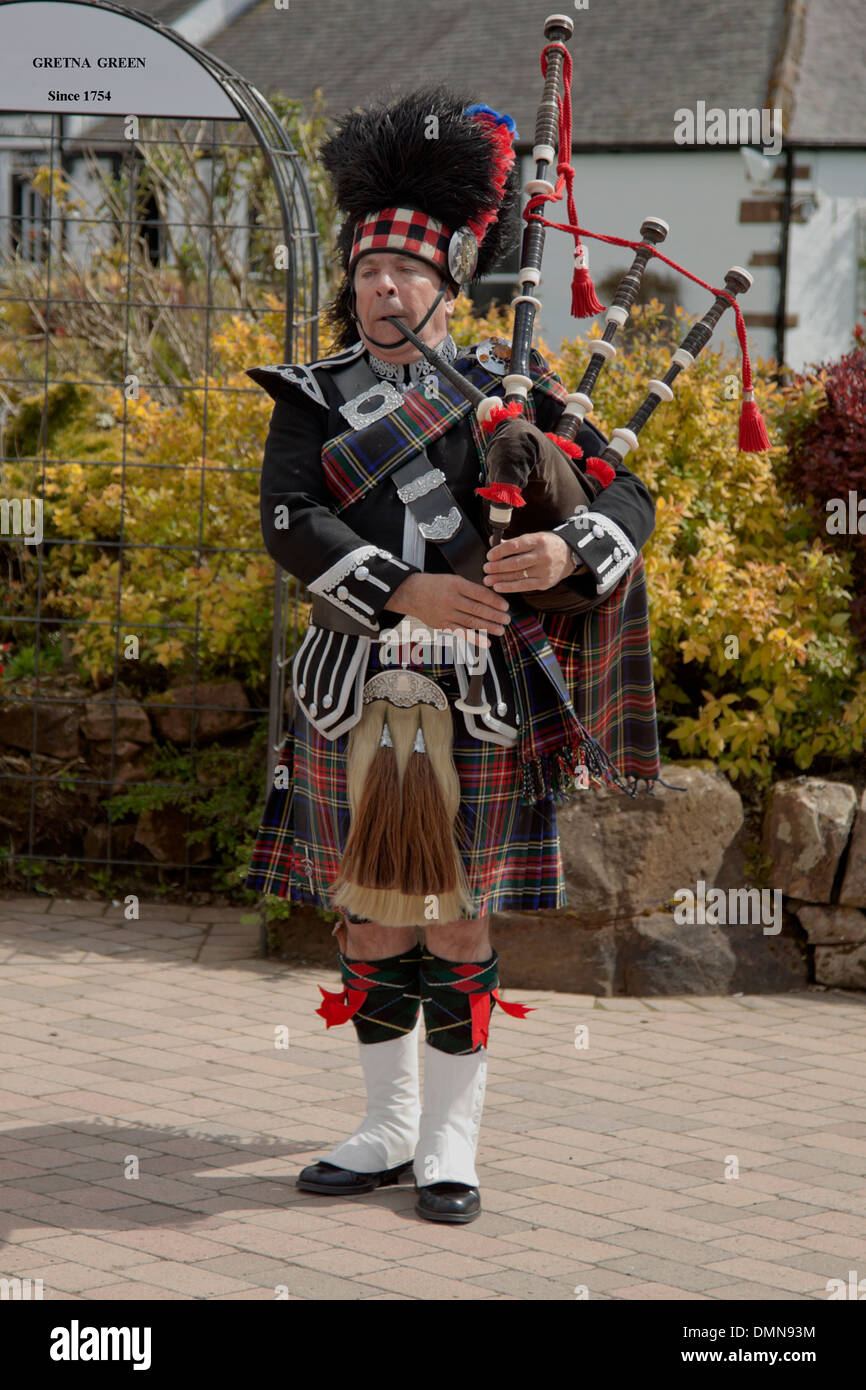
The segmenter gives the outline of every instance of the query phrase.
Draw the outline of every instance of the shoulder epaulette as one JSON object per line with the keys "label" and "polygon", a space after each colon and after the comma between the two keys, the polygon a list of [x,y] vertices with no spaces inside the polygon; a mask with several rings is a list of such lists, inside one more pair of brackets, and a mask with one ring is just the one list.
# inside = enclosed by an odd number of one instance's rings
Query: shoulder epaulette
{"label": "shoulder epaulette", "polygon": [[318,360],[308,365],[312,367],[337,368],[354,360],[364,352],[363,342],[359,339],[356,343],[340,352]]}
{"label": "shoulder epaulette", "polygon": [[328,402],[315,375],[316,368],[336,369],[356,359],[364,351],[361,340],[343,351],[308,364],[280,364],[247,369],[245,374],[262,387],[276,400],[284,398],[284,385],[295,386],[316,403],[328,409]]}

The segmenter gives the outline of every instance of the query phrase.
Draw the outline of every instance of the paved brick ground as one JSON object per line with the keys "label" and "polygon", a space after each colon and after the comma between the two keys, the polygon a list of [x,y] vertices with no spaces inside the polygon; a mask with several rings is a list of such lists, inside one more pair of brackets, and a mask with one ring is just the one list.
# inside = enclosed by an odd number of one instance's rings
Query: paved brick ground
{"label": "paved brick ground", "polygon": [[[479,1162],[485,1213],[468,1227],[442,1227],[415,1216],[412,1185],[351,1199],[325,1199],[298,1193],[295,1172],[353,1129],[364,1107],[353,1031],[325,1029],[315,1014],[319,983],[337,988],[336,971],[259,960],[256,928],[240,924],[240,912],[142,905],[141,921],[125,922],[119,907],[33,898],[0,900],[0,1278],[42,1278],[45,1299],[273,1299],[279,1285],[294,1299],[574,1299],[582,1286],[594,1300],[827,1299],[827,1280],[866,1276],[866,998],[817,988],[779,997],[611,999],[528,991],[505,993],[538,1008],[523,1023],[495,1012]],[[589,1026],[588,1048],[575,1048],[575,1025]],[[289,1047],[275,1048],[275,1029],[289,1029]]]}

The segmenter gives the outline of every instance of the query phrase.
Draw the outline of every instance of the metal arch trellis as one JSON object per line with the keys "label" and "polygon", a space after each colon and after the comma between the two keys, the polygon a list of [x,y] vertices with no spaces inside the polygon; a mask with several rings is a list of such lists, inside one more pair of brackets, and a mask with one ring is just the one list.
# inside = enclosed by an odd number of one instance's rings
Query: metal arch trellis
{"label": "metal arch trellis", "polygon": [[[233,138],[231,148],[260,150],[279,210],[279,225],[257,225],[257,233],[278,232],[286,249],[283,300],[283,360],[313,360],[318,352],[319,258],[315,213],[298,154],[272,106],[246,78],[153,18],[106,0],[74,0],[92,9],[107,10],[155,30],[191,55],[219,85],[238,113],[237,122],[253,133],[254,145]],[[235,124],[231,117],[186,117],[209,127],[209,179],[208,220],[195,224],[206,231],[207,249],[204,302],[193,305],[204,318],[204,372],[201,386],[193,381],[181,388],[152,383],[157,390],[200,392],[202,400],[200,502],[197,541],[182,546],[163,541],[131,542],[125,540],[127,459],[127,403],[124,395],[120,473],[119,539],[74,540],[76,546],[90,545],[115,554],[117,573],[113,674],[109,698],[111,733],[107,769],[102,776],[75,777],[74,788],[116,790],[120,688],[122,623],[153,633],[179,631],[184,624],[125,620],[122,613],[124,559],[136,548],[161,554],[186,550],[196,555],[261,554],[263,548],[204,544],[203,521],[209,395],[236,390],[210,380],[212,319],[228,310],[214,300],[214,235],[217,228],[250,233],[249,225],[216,222],[214,207],[218,128]],[[7,634],[20,624],[34,633],[32,695],[15,694],[15,712],[28,707],[33,717],[27,771],[4,769],[0,782],[8,782],[5,805],[15,807],[29,793],[26,853],[13,846],[9,858],[25,867],[29,891],[35,864],[86,864],[104,868],[134,867],[136,871],[184,870],[186,886],[190,869],[213,870],[213,864],[191,861],[187,842],[185,857],[129,858],[111,850],[117,837],[110,807],[104,837],[93,854],[76,855],[37,853],[37,797],[39,786],[59,779],[39,772],[39,711],[48,719],[70,700],[40,692],[40,636],[49,628],[66,635],[73,629],[112,620],[45,615],[43,554],[50,545],[69,545],[70,537],[46,538],[36,549],[35,611],[0,616]],[[45,495],[46,469],[65,462],[48,457],[48,389],[58,381],[51,374],[52,312],[67,302],[52,295],[52,257],[57,223],[62,239],[66,231],[66,213],[55,214],[55,170],[62,172],[71,146],[93,153],[102,143],[116,151],[119,139],[88,134],[64,138],[63,114],[13,111],[1,107],[0,152],[23,145],[47,150],[48,192],[37,226],[45,228],[45,295],[38,298],[45,320],[43,377],[28,377],[26,385],[42,392],[41,437],[41,495]],[[286,666],[297,643],[299,584],[275,566],[268,707],[243,709],[245,715],[268,715],[268,748],[266,787],[270,787],[284,731]],[[128,203],[125,221],[126,308],[121,380],[92,381],[63,373],[62,381],[78,386],[121,387],[128,373],[131,309],[165,309],[157,302],[142,306],[131,299],[132,243],[141,222],[135,217],[136,162],[145,146],[183,143],[146,137],[140,128],[136,138],[123,142],[119,163],[127,170]],[[190,753],[196,755],[196,720],[208,710],[241,708],[198,702],[201,600],[197,598],[192,628],[192,694],[188,704],[175,702],[171,709],[187,711]],[[0,232],[16,218],[23,229],[23,210],[0,212]],[[147,786],[189,791],[189,784],[147,781]],[[244,302],[233,314],[257,314],[245,291]],[[117,217],[87,217],[87,223],[117,225]],[[144,709],[166,709],[162,701],[139,700]],[[48,132],[37,132],[32,119],[42,113]],[[0,262],[0,308],[5,298],[3,266]],[[8,117],[23,117],[25,129],[15,130]],[[20,386],[22,381],[0,374],[0,382]],[[172,468],[136,460],[133,467]],[[0,832],[10,829],[3,812],[0,805]],[[0,447],[0,467],[10,460]],[[124,788],[146,785],[129,779]],[[95,460],[74,460],[85,468]],[[213,471],[254,472],[250,468]],[[249,388],[248,395],[258,397],[258,388]]]}

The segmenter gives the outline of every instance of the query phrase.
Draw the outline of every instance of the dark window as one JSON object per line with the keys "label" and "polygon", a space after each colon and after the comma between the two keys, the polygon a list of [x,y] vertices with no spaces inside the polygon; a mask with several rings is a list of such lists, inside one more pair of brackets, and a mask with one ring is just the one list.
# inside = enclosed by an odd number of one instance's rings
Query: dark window
{"label": "dark window", "polygon": [[165,230],[160,216],[158,204],[155,194],[152,190],[148,195],[143,210],[143,214],[139,224],[139,234],[144,238],[147,249],[149,259],[152,265],[159,265],[165,258]]}
{"label": "dark window", "polygon": [[12,173],[10,232],[9,252],[25,261],[38,262],[47,260],[49,245],[49,214],[47,201],[32,185],[30,172],[18,171]]}

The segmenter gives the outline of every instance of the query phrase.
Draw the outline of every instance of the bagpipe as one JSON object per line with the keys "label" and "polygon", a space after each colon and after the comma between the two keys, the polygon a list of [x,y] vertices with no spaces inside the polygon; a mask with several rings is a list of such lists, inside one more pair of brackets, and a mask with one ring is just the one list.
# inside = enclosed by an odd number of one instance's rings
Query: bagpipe
{"label": "bagpipe", "polygon": [[[487,438],[485,486],[475,489],[484,502],[485,524],[491,547],[510,535],[546,530],[591,507],[627,455],[638,448],[638,435],[659,405],[674,398],[673,384],[680,373],[688,369],[709,341],[724,311],[733,306],[742,358],[743,401],[740,414],[738,448],[742,452],[764,452],[771,446],[755,400],[744,323],[737,297],[751,288],[752,276],[737,265],[724,275],[724,288],[715,288],[666,257],[658,249],[669,233],[668,223],[653,215],[642,221],[639,241],[593,232],[579,225],[574,200],[574,170],[572,166],[571,56],[566,46],[575,28],[569,16],[554,14],[545,20],[541,68],[545,83],[537,113],[533,151],[535,176],[527,182],[518,295],[513,299],[514,316],[509,366],[502,398],[487,396],[441,358],[396,315],[389,318],[411,343],[474,405],[479,423]],[[538,293],[547,227],[572,234],[576,244],[570,313],[579,320],[606,311],[595,295],[581,235],[634,250],[634,257],[607,309],[603,337],[592,341],[590,359],[575,392],[569,392],[555,433],[543,434],[525,419],[532,380],[529,374],[535,318],[542,305]],[[648,381],[646,397],[624,426],[615,428],[602,454],[586,458],[574,439],[592,408],[592,392],[606,363],[616,356],[615,340],[637,299],[646,267],[654,257],[712,293],[713,303],[675,349],[663,378]],[[584,612],[595,605],[563,581],[549,590],[521,595],[538,612]],[[459,287],[474,273],[478,250],[471,227],[455,231],[448,251],[449,275]],[[539,212],[545,204],[558,202],[566,194],[568,222],[551,222]],[[481,706],[481,673],[476,673],[462,706]],[[490,112],[498,123],[514,122]],[[556,184],[549,178],[555,161]]]}

